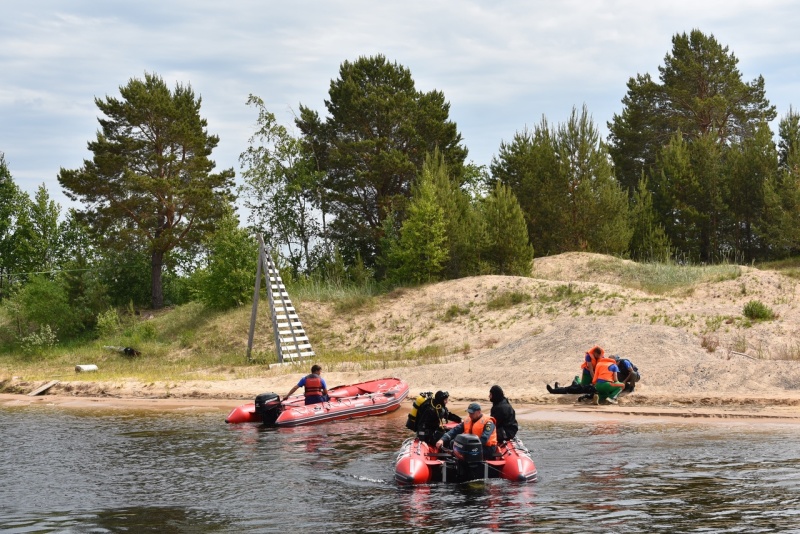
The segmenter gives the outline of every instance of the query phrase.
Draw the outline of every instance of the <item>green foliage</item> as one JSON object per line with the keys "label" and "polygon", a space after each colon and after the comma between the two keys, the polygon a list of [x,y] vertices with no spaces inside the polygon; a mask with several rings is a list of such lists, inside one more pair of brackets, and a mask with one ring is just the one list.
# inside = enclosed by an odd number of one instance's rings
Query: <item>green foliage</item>
{"label": "green foliage", "polygon": [[19,339],[23,339],[33,333],[41,332],[45,326],[49,327],[58,337],[67,338],[80,330],[80,323],[70,307],[67,294],[63,286],[57,282],[41,276],[34,277],[5,303],[7,313],[12,316],[17,327],[17,334]]}
{"label": "green foliage", "polygon": [[135,307],[144,307],[151,303],[151,265],[145,247],[131,246],[121,250],[110,248],[104,250],[101,258],[97,261],[96,266],[100,280],[107,289],[111,305],[122,306],[132,303]]}
{"label": "green foliage", "polygon": [[632,258],[638,261],[659,262],[667,261],[670,256],[670,243],[661,224],[657,223],[656,216],[653,207],[652,195],[648,189],[647,179],[642,177],[631,200],[631,217],[632,235],[629,247],[629,251]]}
{"label": "green foliage", "polygon": [[729,241],[733,249],[746,258],[754,258],[770,254],[774,247],[764,235],[761,225],[766,209],[766,196],[769,189],[768,185],[778,173],[778,155],[769,126],[765,121],[757,124],[753,135],[744,139],[734,147],[727,156],[725,164],[727,181],[725,204],[728,211],[725,223],[730,228]]}
{"label": "green foliage", "polygon": [[457,181],[451,175],[441,154],[438,149],[426,157],[422,172],[422,177],[429,177],[434,185],[436,201],[443,211],[447,253],[448,258],[443,267],[443,278],[451,279],[480,274],[484,269],[482,255],[487,240],[485,224],[480,209],[480,202],[484,197],[476,197],[470,196],[483,190],[486,178],[484,170],[472,167],[466,173],[474,182],[471,193],[458,186]]}
{"label": "green foliage", "polygon": [[492,193],[483,203],[483,214],[487,235],[487,245],[483,259],[489,264],[493,273],[507,275],[530,276],[534,251],[528,243],[528,235],[524,217],[521,209],[512,191],[498,181]]}
{"label": "green foliage", "polygon": [[44,324],[38,330],[20,338],[20,347],[23,353],[27,356],[41,356],[47,351],[55,347],[58,342],[55,332],[51,329],[50,325]]}
{"label": "green foliage", "polygon": [[729,280],[738,278],[741,274],[741,267],[728,264],[710,266],[680,265],[673,262],[650,262],[621,266],[622,285],[642,289],[654,294],[662,294],[682,288],[687,288],[699,283],[713,281]]}
{"label": "green foliage", "polygon": [[650,174],[650,168],[655,164],[659,150],[673,135],[680,131],[686,140],[712,135],[723,145],[739,141],[752,135],[755,125],[762,121],[772,121],[777,113],[765,97],[764,80],[761,76],[748,83],[744,82],[737,66],[739,60],[713,37],[695,29],[688,33],[676,34],[672,40],[672,51],[665,56],[664,65],[658,68],[660,83],[652,79],[649,74],[639,74],[628,81],[628,91],[623,100],[623,112],[608,123],[610,152],[617,170],[617,176],[624,189],[632,193],[641,176]]}
{"label": "green foliage", "polygon": [[322,228],[315,209],[322,210],[321,217],[325,218],[326,205],[320,185],[323,175],[316,168],[316,163],[308,147],[299,139],[292,136],[284,126],[278,124],[274,115],[265,108],[263,100],[251,94],[246,103],[258,110],[258,129],[249,140],[250,146],[240,156],[243,172],[245,205],[250,211],[250,221],[255,229],[262,234],[267,245],[291,265],[295,274],[314,271],[322,253]]}
{"label": "green foliage", "polygon": [[109,308],[109,309],[97,315],[95,332],[98,338],[107,338],[117,333],[121,329],[122,325],[118,312],[113,308]]}
{"label": "green foliage", "polygon": [[430,172],[423,172],[420,183],[415,189],[415,194],[408,208],[408,216],[401,226],[399,238],[388,251],[390,270],[387,277],[397,283],[408,282],[415,284],[435,281],[439,279],[448,258],[447,239],[444,212],[437,202],[435,186]]}
{"label": "green foliage", "polygon": [[22,193],[14,182],[3,153],[0,151],[0,300],[7,296],[11,289],[8,277],[10,273],[15,271],[15,235],[16,222]]}
{"label": "green foliage", "polygon": [[547,121],[543,118],[533,131],[525,130],[515,133],[513,140],[509,143],[501,143],[498,156],[492,160],[491,173],[495,179],[509,186],[517,198],[524,215],[531,244],[539,255],[556,254],[571,249],[566,244],[566,232],[569,227],[568,186],[559,171],[555,134],[548,125]]}
{"label": "green foliage", "polygon": [[743,315],[749,319],[758,321],[761,320],[773,320],[776,316],[773,310],[758,300],[751,300],[745,304],[743,311]]}
{"label": "green foliage", "polygon": [[492,172],[496,179],[510,187],[520,201],[533,246],[541,255],[576,250],[583,250],[614,254],[624,253],[628,248],[632,232],[629,221],[627,197],[615,180],[608,153],[585,105],[580,112],[574,108],[568,121],[551,130],[545,120],[532,132],[517,133],[512,143],[501,145],[499,156],[492,163]]}
{"label": "green foliage", "polygon": [[58,220],[60,213],[60,206],[51,200],[44,185],[38,187],[34,201],[15,185],[1,153],[0,154],[0,298],[9,294],[14,283],[23,283],[33,274],[39,272],[49,272],[55,268],[60,249]]}
{"label": "green foliage", "polygon": [[414,182],[426,155],[438,147],[449,167],[458,173],[467,154],[455,123],[449,120],[449,105],[440,91],[417,92],[410,70],[379,55],[345,62],[340,66],[339,77],[331,82],[326,107],[329,115],[323,121],[315,111],[302,105],[297,123],[318,168],[326,174],[321,184],[322,211],[332,214],[333,219],[328,228],[333,241],[340,249],[349,265],[359,252],[367,268],[375,268],[381,255],[382,224],[393,211],[399,224],[404,221]]}
{"label": "green foliage", "polygon": [[766,259],[786,258],[800,253],[800,115],[790,107],[788,114],[781,119],[779,126],[780,137],[779,148],[779,169],[766,182],[764,189],[764,209],[757,232],[767,250],[763,255]]}
{"label": "green foliage", "polygon": [[[768,124],[776,117],[776,110],[765,97],[764,81],[761,76],[746,84],[737,67],[738,59],[712,36],[694,31],[673,36],[673,47],[660,68],[660,83],[643,74],[630,79],[622,113],[609,122],[609,150],[615,164],[618,179],[629,193],[633,194],[640,179],[647,176],[655,210],[676,254],[693,261],[712,262],[734,257],[741,261],[785,252],[779,238],[782,229],[791,227],[780,206],[792,203],[775,177],[778,161]],[[641,245],[637,243],[632,251],[636,256]],[[796,130],[786,128],[787,135]]]}
{"label": "green foliage", "polygon": [[[659,161],[659,174],[654,179],[654,189],[659,193],[655,198],[656,212],[671,214],[663,219],[666,232],[677,249],[693,261],[709,261],[712,248],[710,240],[714,237],[713,230],[714,223],[719,223],[719,192],[717,187],[719,174],[708,167],[719,161],[718,149],[712,137],[707,137],[694,143],[686,142],[680,132],[673,136],[670,143],[663,148]],[[708,178],[709,184],[703,183]]]}
{"label": "green foliage", "polygon": [[162,271],[167,255],[175,249],[188,248],[201,241],[215,229],[216,222],[232,202],[233,169],[212,173],[215,163],[209,158],[220,139],[207,133],[207,121],[199,116],[201,99],[196,97],[191,87],[178,84],[172,92],[158,75],[145,74],[144,80],[132,78],[126,86],[120,88],[121,100],[110,97],[95,99],[95,103],[106,118],[98,119],[101,127],[96,140],[87,144],[94,160],[85,160],[82,168],[75,170],[61,169],[58,178],[70,198],[84,203],[86,207],[77,213],[105,246],[123,250],[133,248],[145,250],[150,260],[151,282],[151,306],[159,309],[163,304]]}
{"label": "green foliage", "polygon": [[196,274],[196,282],[201,300],[211,309],[225,309],[242,305],[252,300],[258,254],[258,248],[252,235],[244,229],[238,227],[238,221],[233,213],[229,213],[220,221],[218,230],[210,239],[208,247],[208,266]]}

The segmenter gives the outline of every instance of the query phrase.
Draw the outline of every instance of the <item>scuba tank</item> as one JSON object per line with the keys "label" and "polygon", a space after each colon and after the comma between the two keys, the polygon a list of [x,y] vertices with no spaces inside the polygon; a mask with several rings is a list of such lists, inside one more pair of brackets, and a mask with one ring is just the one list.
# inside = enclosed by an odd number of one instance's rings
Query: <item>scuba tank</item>
{"label": "scuba tank", "polygon": [[409,430],[416,431],[416,418],[419,408],[427,401],[432,398],[432,392],[423,392],[418,395],[412,404],[412,408],[409,414],[407,419],[406,426]]}

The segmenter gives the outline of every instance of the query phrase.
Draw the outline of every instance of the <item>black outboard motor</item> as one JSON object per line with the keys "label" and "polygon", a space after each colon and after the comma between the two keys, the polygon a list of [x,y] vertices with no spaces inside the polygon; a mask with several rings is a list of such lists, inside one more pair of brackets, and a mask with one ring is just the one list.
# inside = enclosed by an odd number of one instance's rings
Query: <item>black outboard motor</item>
{"label": "black outboard motor", "polygon": [[483,459],[483,448],[481,443],[479,437],[471,434],[460,434],[454,439],[452,450],[456,459],[458,480],[461,482],[486,478],[488,475]]}
{"label": "black outboard motor", "polygon": [[455,439],[453,445],[453,454],[458,460],[469,463],[483,462],[483,450],[482,445],[478,436],[470,434],[459,434]]}
{"label": "black outboard motor", "polygon": [[281,404],[279,395],[275,393],[270,392],[268,393],[259,394],[255,399],[255,411],[261,418],[264,424],[270,426],[274,425],[281,411]]}

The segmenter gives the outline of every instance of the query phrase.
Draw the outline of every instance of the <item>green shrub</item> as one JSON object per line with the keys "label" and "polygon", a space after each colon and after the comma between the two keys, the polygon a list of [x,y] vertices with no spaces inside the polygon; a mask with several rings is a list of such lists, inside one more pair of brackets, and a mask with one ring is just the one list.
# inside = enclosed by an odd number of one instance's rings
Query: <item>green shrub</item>
{"label": "green shrub", "polygon": [[770,320],[775,318],[775,313],[768,306],[757,300],[751,300],[743,307],[743,314],[748,318],[752,320]]}
{"label": "green shrub", "polygon": [[45,351],[54,347],[58,342],[56,335],[48,324],[40,326],[39,330],[21,338],[20,345],[23,353],[30,356],[35,355],[40,355]]}
{"label": "green shrub", "polygon": [[115,308],[110,308],[106,311],[98,314],[96,324],[96,335],[101,338],[110,336],[118,332],[121,327],[121,320]]}
{"label": "green shrub", "polygon": [[38,275],[32,279],[5,303],[7,312],[11,314],[14,321],[18,326],[18,333],[20,341],[29,334],[41,332],[45,326],[63,338],[68,338],[79,330],[79,324],[74,312],[70,307],[65,289],[61,284]]}

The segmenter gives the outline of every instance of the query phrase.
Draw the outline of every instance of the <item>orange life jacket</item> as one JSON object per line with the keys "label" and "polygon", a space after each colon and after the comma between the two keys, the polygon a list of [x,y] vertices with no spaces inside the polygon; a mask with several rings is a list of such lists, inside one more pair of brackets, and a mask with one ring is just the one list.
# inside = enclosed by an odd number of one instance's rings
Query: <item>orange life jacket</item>
{"label": "orange life jacket", "polygon": [[311,396],[319,396],[323,394],[322,384],[322,380],[319,375],[311,374],[306,376],[304,387],[304,394],[306,397]]}
{"label": "orange life jacket", "polygon": [[[480,437],[483,433],[486,423],[490,421],[495,423],[494,419],[484,414],[483,414],[480,419],[474,422],[468,416],[464,421],[464,434],[472,434]],[[492,446],[497,444],[496,428],[496,424],[485,446]]]}
{"label": "orange life jacket", "polygon": [[595,384],[599,380],[603,380],[607,382],[615,382],[614,377],[614,372],[609,370],[609,366],[616,364],[616,362],[613,358],[603,357],[602,356],[596,364],[594,377],[592,383]]}
{"label": "orange life jacket", "polygon": [[[589,362],[584,361],[581,368],[591,371],[596,368],[598,360],[604,356],[604,350],[598,346],[594,346],[585,354],[591,359],[591,363],[592,367],[589,367]],[[600,353],[599,357],[593,353],[599,348]]]}

